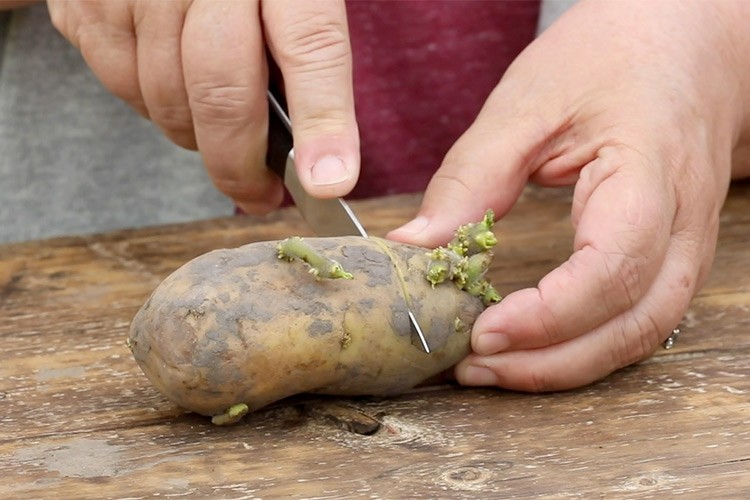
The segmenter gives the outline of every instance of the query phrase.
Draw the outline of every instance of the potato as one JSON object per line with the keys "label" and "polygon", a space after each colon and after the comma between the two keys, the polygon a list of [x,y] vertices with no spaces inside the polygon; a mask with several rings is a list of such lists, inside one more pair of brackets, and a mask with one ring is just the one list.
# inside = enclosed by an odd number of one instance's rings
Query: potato
{"label": "potato", "polygon": [[[487,295],[491,287],[483,277],[490,260],[483,260],[474,280],[465,273],[470,256],[460,257],[445,249],[429,250],[376,238],[340,237],[253,243],[236,249],[216,250],[194,259],[163,280],[132,321],[128,343],[137,362],[153,385],[178,406],[213,418],[215,423],[231,423],[250,411],[295,394],[309,392],[338,395],[394,395],[407,390],[455,364],[470,352],[470,333],[473,322],[488,302],[498,299]],[[417,317],[432,351],[428,355],[414,337],[407,313],[407,303]],[[481,293],[470,294],[453,283],[457,275],[462,282],[482,282]],[[464,263],[460,271],[454,264],[440,265],[450,260]]]}

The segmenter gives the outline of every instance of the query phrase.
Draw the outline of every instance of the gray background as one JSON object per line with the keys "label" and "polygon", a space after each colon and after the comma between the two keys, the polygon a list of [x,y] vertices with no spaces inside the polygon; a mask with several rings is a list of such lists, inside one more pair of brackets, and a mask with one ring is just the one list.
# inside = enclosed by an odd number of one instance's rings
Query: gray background
{"label": "gray background", "polygon": [[[0,15],[0,243],[30,240],[62,235],[94,233],[114,229],[196,220],[232,214],[232,203],[214,188],[203,169],[198,155],[173,145],[149,122],[139,117],[126,105],[103,89],[84,63],[79,52],[57,33],[50,23],[46,6],[42,4]],[[574,0],[554,0],[543,3],[540,31],[570,5]]]}

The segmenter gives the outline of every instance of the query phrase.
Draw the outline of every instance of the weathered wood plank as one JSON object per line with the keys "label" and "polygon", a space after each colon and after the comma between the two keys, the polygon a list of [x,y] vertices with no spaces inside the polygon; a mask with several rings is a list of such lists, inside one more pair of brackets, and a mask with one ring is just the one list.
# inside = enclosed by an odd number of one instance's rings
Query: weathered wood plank
{"label": "weathered wood plank", "polygon": [[[0,453],[6,458],[0,472],[21,475],[14,485],[0,484],[0,492],[33,496],[35,491],[56,491],[103,497],[118,496],[127,491],[129,497],[186,493],[210,497],[240,495],[346,498],[358,491],[384,498],[490,495],[589,497],[596,494],[631,494],[638,497],[679,492],[720,496],[750,490],[750,427],[748,423],[750,382],[737,374],[747,370],[742,358],[735,356],[697,369],[694,356],[671,356],[623,371],[593,387],[562,394],[530,396],[490,390],[446,389],[385,400],[351,400],[347,403],[380,420],[383,428],[373,436],[357,435],[301,409],[303,402],[259,412],[233,428],[214,428],[204,419],[186,415],[137,426],[105,429],[96,423],[94,415],[81,415],[94,429],[2,443]],[[670,363],[669,373],[664,372],[664,363]]]}
{"label": "weathered wood plank", "polygon": [[[613,497],[656,498],[665,494],[688,493],[698,497],[733,498],[750,490],[750,255],[750,183],[735,185],[723,213],[717,260],[708,284],[695,300],[682,325],[683,333],[676,347],[587,388],[559,394],[531,395],[443,386],[387,400],[300,398],[257,413],[235,427],[213,428],[206,419],[183,414],[151,388],[123,344],[130,320],[156,284],[181,263],[214,248],[308,233],[299,215],[290,209],[265,218],[233,218],[141,230],[0,246],[0,495],[7,498],[185,496],[235,498],[286,496],[312,498],[560,497],[567,498]],[[504,292],[531,285],[567,257],[573,236],[568,220],[569,193],[532,190],[498,227],[501,244],[491,272],[495,285]],[[354,204],[373,234],[381,235],[415,214],[416,197],[397,197]],[[371,436],[346,430],[347,418],[380,424]]]}

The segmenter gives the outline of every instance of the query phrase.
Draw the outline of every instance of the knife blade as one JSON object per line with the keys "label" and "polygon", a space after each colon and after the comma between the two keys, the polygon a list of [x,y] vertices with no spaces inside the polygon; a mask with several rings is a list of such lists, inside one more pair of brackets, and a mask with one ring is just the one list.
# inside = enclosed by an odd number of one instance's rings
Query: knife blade
{"label": "knife blade", "polygon": [[296,168],[291,131],[291,123],[280,100],[270,89],[268,95],[269,109],[269,119],[267,164],[283,181],[295,204],[312,230],[319,236],[336,236],[349,235],[368,236],[366,231],[346,201],[341,198],[321,199],[309,195],[304,189],[299,179]]}
{"label": "knife blade", "polygon": [[[296,168],[292,136],[291,122],[286,112],[286,106],[280,93],[269,87],[268,94],[269,116],[267,166],[282,179],[295,204],[310,227],[318,236],[334,236],[355,235],[367,238],[368,234],[349,204],[342,198],[319,199],[312,196],[305,191],[299,179]],[[407,313],[412,328],[417,335],[425,353],[431,352],[423,332],[411,308],[407,305]]]}

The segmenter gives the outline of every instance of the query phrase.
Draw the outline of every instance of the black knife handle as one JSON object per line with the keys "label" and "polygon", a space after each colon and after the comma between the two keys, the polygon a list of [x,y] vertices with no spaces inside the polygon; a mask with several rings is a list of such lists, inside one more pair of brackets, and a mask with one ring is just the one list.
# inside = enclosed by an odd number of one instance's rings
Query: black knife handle
{"label": "black knife handle", "polygon": [[[266,160],[267,166],[283,180],[288,156],[293,146],[292,137],[285,124],[269,102],[268,146]],[[286,108],[285,103],[281,94],[275,90],[273,85],[269,85],[269,92],[285,110]]]}

